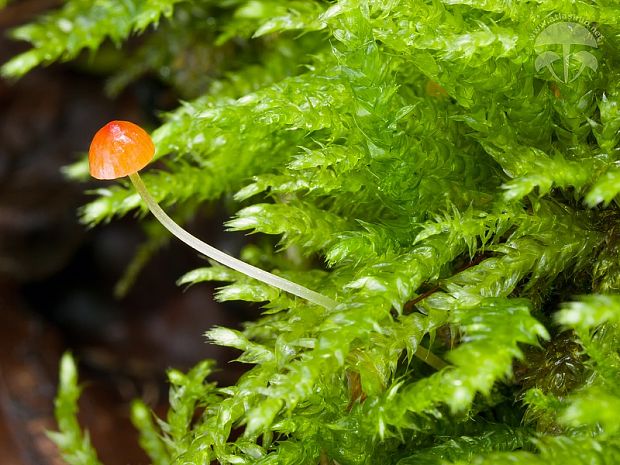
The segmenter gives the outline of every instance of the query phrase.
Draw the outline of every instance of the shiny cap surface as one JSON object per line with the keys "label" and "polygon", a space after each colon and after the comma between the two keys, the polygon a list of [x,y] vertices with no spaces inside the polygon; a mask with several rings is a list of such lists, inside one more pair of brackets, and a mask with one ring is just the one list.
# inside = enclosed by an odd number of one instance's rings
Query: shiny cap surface
{"label": "shiny cap surface", "polygon": [[91,176],[100,179],[116,179],[137,172],[148,164],[153,158],[155,151],[155,147],[149,134],[136,124],[126,121],[111,121],[99,130],[95,135],[91,143],[89,151],[89,167]]}

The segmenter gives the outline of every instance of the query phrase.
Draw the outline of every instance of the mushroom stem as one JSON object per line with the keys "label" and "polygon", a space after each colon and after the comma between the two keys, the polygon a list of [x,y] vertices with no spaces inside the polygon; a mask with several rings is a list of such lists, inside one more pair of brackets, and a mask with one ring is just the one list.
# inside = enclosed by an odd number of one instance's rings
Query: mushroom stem
{"label": "mushroom stem", "polygon": [[[166,228],[179,239],[191,247],[210,258],[232,269],[254,278],[269,285],[277,288],[304,299],[310,302],[328,309],[336,308],[337,302],[328,297],[293,282],[277,276],[232,257],[200,240],[188,232],[176,223],[167,215],[148,191],[138,173],[134,172],[128,175],[137,191],[152,213],[160,222]],[[427,349],[419,345],[415,353],[418,358],[438,371],[447,366],[445,362]]]}
{"label": "mushroom stem", "polygon": [[152,213],[160,222],[166,228],[179,239],[191,247],[210,258],[232,269],[254,278],[260,281],[328,309],[334,308],[338,303],[328,297],[300,285],[248,264],[225,253],[205,243],[188,232],[172,220],[161,208],[155,199],[151,196],[142,180],[137,172],[128,175],[137,191]]}

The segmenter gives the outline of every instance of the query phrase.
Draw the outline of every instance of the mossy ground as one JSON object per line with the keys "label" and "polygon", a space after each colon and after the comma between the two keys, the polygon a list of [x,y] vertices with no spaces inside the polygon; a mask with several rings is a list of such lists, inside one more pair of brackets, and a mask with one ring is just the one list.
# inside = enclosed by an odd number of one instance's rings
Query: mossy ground
{"label": "mossy ground", "polygon": [[[274,235],[281,241],[247,249],[246,259],[337,300],[336,309],[322,309],[217,266],[191,271],[180,282],[226,281],[217,298],[264,302],[265,313],[240,331],[215,327],[206,333],[211,342],[241,349],[240,359],[253,366],[234,386],[217,387],[205,381],[213,366],[205,361],[186,374],[170,370],[170,412],[157,422],[141,402],[135,403],[132,416],[153,463],[354,464],[524,463],[609,464],[620,462],[620,406],[618,216],[620,116],[620,7],[616,2],[498,1],[237,1],[185,2],[173,0],[69,1],[62,9],[15,31],[15,37],[30,41],[34,48],[3,66],[5,76],[17,77],[40,63],[73,58],[84,48],[97,49],[107,37],[118,44],[130,34],[149,30],[140,47],[127,56],[110,83],[113,90],[144,73],[154,73],[188,97],[153,133],[163,169],[148,171],[144,180],[159,201],[187,216],[204,202],[231,195],[240,209],[228,227]],[[70,464],[97,464],[96,456],[74,420],[78,390],[74,368],[69,357],[63,359],[57,408],[60,431],[54,436]],[[83,222],[92,225],[142,207],[129,185],[119,184],[99,191],[100,196],[82,210]],[[567,45],[536,42],[547,24],[566,24],[564,32],[585,29],[596,41]],[[423,361],[425,348],[449,364],[437,371]]]}

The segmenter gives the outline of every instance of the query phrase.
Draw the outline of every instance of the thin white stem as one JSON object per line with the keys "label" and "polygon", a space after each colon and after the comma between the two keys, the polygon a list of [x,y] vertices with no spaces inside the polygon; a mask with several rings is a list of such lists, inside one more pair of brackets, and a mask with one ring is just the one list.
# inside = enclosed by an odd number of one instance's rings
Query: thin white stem
{"label": "thin white stem", "polygon": [[171,219],[161,208],[148,191],[138,173],[134,173],[129,176],[137,191],[152,213],[160,222],[166,228],[179,239],[191,247],[208,257],[232,269],[272,286],[304,299],[320,306],[330,309],[335,307],[338,303],[328,297],[300,285],[248,264],[225,253],[205,243],[185,230]]}
{"label": "thin white stem", "polygon": [[[248,264],[225,253],[205,243],[188,232],[176,223],[164,212],[156,201],[150,194],[137,172],[129,175],[129,176],[137,191],[152,213],[160,222],[166,228],[179,239],[191,247],[208,257],[232,269],[313,303],[328,309],[334,308],[338,303],[328,297],[295,283]],[[437,370],[441,370],[447,365],[444,361],[422,346],[417,347],[416,356]]]}

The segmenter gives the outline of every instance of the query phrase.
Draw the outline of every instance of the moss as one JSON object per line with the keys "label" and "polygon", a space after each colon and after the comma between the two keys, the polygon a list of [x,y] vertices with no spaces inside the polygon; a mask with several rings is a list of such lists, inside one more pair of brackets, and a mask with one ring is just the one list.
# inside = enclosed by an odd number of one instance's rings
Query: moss
{"label": "moss", "polygon": [[[118,43],[132,33],[149,32],[142,46],[114,76],[112,88],[152,70],[172,86],[188,88],[193,97],[168,114],[153,134],[164,170],[147,172],[144,180],[159,202],[182,205],[187,216],[205,202],[233,193],[240,209],[228,227],[277,236],[282,252],[248,250],[247,256],[340,303],[335,309],[318,308],[218,266],[189,272],[180,282],[227,281],[218,298],[265,302],[266,314],[240,332],[218,327],[206,332],[213,343],[240,348],[251,369],[234,386],[218,388],[204,382],[211,366],[203,363],[186,375],[171,371],[172,401],[168,418],[154,422],[142,404],[136,404],[133,418],[153,463],[351,464],[468,463],[617,463],[620,447],[619,392],[620,304],[617,246],[620,139],[620,6],[614,2],[459,0],[439,2],[333,1],[90,2],[71,0],[60,10],[15,31],[15,37],[30,41],[34,48],[3,66],[5,76],[18,77],[37,64],[72,58],[83,48],[96,49],[107,36]],[[54,435],[69,463],[96,463],[75,422],[76,380],[65,358],[58,408],[60,431]],[[114,185],[82,210],[83,221],[91,226],[142,207],[128,185]],[[537,42],[548,24],[580,24],[597,43],[555,48]],[[437,372],[413,356],[421,345],[450,364]],[[571,382],[562,384],[562,364],[549,376],[537,365],[563,359],[570,356]],[[570,344],[551,342],[553,358],[532,349],[550,334],[571,334]],[[123,21],[111,21],[106,10],[127,8]],[[217,57],[206,71],[193,53]],[[528,373],[512,376],[516,358]]]}

